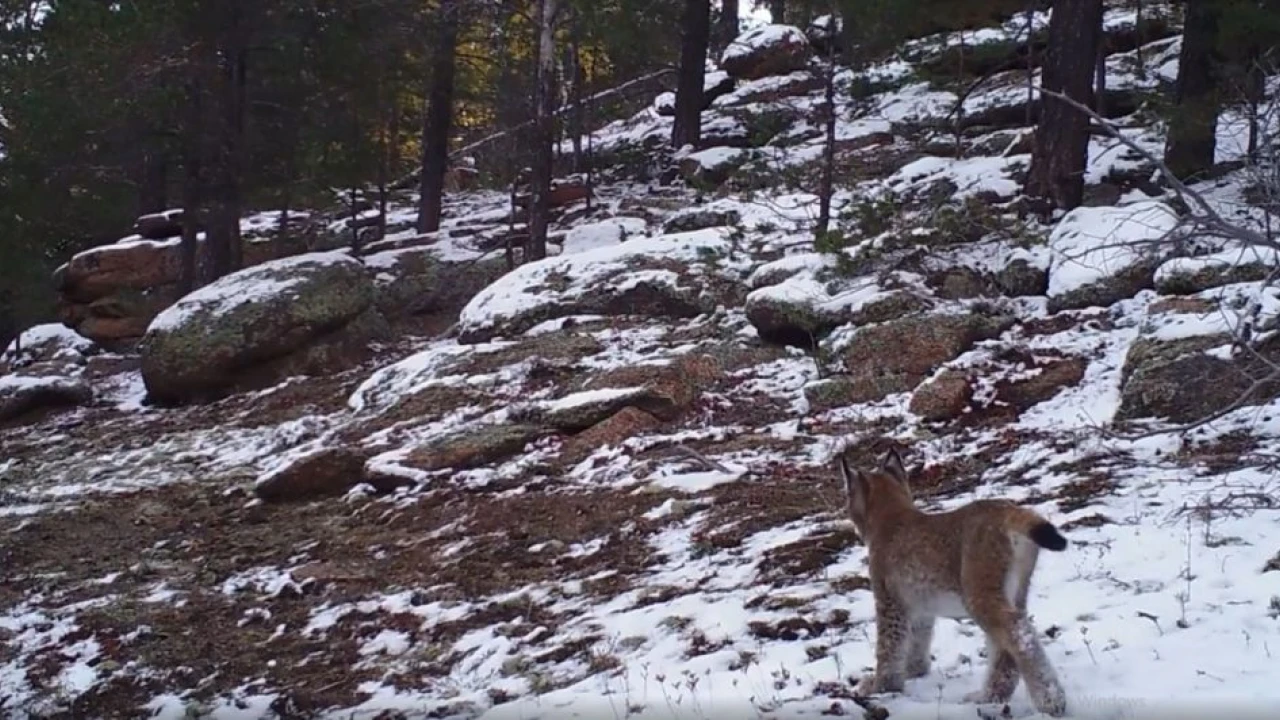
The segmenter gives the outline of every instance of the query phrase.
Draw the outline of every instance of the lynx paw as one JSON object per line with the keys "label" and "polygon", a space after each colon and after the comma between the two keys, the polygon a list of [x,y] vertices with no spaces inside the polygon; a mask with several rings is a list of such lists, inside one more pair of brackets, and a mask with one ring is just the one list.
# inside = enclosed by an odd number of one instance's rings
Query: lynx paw
{"label": "lynx paw", "polygon": [[989,704],[1001,702],[1001,700],[995,697],[986,688],[980,690],[968,693],[962,699],[963,703],[974,704]]}
{"label": "lynx paw", "polygon": [[871,674],[863,677],[854,689],[854,695],[860,697],[889,692],[900,692],[903,688],[902,679]]}

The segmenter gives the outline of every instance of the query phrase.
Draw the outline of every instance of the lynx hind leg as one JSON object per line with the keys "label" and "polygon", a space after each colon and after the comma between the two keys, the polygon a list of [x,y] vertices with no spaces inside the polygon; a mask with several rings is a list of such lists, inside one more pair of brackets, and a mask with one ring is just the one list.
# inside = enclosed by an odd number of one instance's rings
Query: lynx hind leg
{"label": "lynx hind leg", "polygon": [[1029,694],[1036,709],[1045,714],[1056,718],[1065,715],[1067,703],[1064,690],[1037,637],[1036,629],[1025,614],[1019,614],[1012,625],[1010,635],[1010,650],[1016,659],[1021,673],[1027,684]]}
{"label": "lynx hind leg", "polygon": [[970,693],[964,697],[964,702],[982,704],[1007,702],[1014,692],[1021,677],[1014,655],[1002,649],[994,639],[988,634],[987,641],[988,668],[982,689]]}
{"label": "lynx hind leg", "polygon": [[[1007,691],[1010,696],[1016,685],[1018,674],[1025,682],[1033,705],[1037,711],[1053,717],[1062,717],[1066,712],[1066,696],[1056,674],[1036,636],[1036,632],[1026,615],[1003,603],[977,619],[999,649],[992,662],[984,692],[994,700]],[[1016,670],[1016,674],[1009,670],[1010,663]]]}
{"label": "lynx hind leg", "polygon": [[913,679],[923,677],[929,673],[931,666],[931,647],[935,622],[933,617],[916,619],[911,623],[910,632],[910,638],[906,668],[906,678]]}

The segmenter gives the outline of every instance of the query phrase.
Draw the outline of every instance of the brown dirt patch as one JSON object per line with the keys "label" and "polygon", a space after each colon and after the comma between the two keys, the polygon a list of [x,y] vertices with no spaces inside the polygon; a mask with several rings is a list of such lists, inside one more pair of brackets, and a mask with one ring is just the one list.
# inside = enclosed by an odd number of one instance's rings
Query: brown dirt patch
{"label": "brown dirt patch", "polygon": [[816,533],[810,537],[767,550],[757,566],[760,579],[778,587],[809,579],[825,570],[828,566],[838,561],[845,551],[859,544],[858,534],[850,527],[840,527]]}
{"label": "brown dirt patch", "polygon": [[1236,430],[1219,436],[1208,442],[1194,441],[1184,443],[1176,455],[1177,459],[1185,464],[1202,465],[1211,473],[1219,473],[1247,466],[1253,464],[1249,456],[1259,448],[1259,440],[1249,432]]}
{"label": "brown dirt patch", "polygon": [[694,534],[694,541],[719,549],[737,548],[747,538],[759,532],[778,527],[804,518],[826,513],[838,513],[841,505],[840,493],[833,474],[780,465],[759,478],[717,486],[713,491],[708,515],[699,531]]}
{"label": "brown dirt patch", "polygon": [[[468,630],[516,620],[556,628],[557,616],[533,601],[493,603],[459,621],[428,626],[418,613],[350,613],[327,633],[308,638],[299,632],[317,607],[355,602],[381,593],[414,590],[412,605],[447,599],[473,602],[531,584],[614,571],[621,581],[592,590],[627,591],[627,578],[643,571],[652,560],[646,538],[665,522],[644,520],[643,514],[668,499],[669,494],[604,491],[570,494],[530,493],[508,497],[445,488],[402,506],[378,503],[363,509],[341,502],[270,506],[245,504],[246,496],[211,486],[170,486],[156,490],[103,498],[68,512],[35,517],[0,538],[0,608],[32,598],[48,607],[112,596],[103,606],[80,612],[81,631],[103,645],[102,660],[117,679],[77,701],[75,716],[129,716],[158,691],[183,692],[199,686],[196,699],[214,698],[254,678],[265,678],[266,688],[286,689],[287,701],[301,716],[322,707],[348,705],[363,700],[358,683],[379,678],[380,670],[355,671],[358,646],[381,629],[398,629],[409,635],[415,655],[413,674],[395,681],[411,684],[426,676],[446,674],[457,659],[442,651]],[[272,597],[257,589],[224,594],[223,582],[261,568],[296,568],[295,583]],[[591,540],[602,541],[597,552],[569,557],[562,549]],[[178,594],[163,603],[142,601],[162,585]],[[49,664],[51,678],[64,661],[54,649],[35,664]],[[149,675],[140,681],[124,666],[133,660]],[[119,572],[112,584],[91,582]],[[541,553],[528,550],[540,542],[552,549]],[[279,624],[288,632],[272,638]],[[144,625],[150,631],[129,637]]]}

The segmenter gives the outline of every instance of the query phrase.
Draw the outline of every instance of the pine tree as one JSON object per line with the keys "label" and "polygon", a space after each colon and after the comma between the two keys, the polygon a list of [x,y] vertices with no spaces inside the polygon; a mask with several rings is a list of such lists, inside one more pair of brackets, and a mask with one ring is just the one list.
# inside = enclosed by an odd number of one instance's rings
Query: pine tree
{"label": "pine tree", "polygon": [[[1034,134],[1032,159],[1025,188],[1026,195],[1050,199],[1058,208],[1073,209],[1082,203],[1089,138],[1089,117],[1056,97],[1042,96],[1040,118]],[[1057,0],[1050,20],[1048,46],[1042,72],[1042,84],[1045,89],[1062,94],[1082,104],[1092,105],[1096,58],[1102,30],[1102,0]]]}
{"label": "pine tree", "polygon": [[685,0],[684,27],[672,138],[672,144],[677,150],[687,145],[698,145],[701,133],[701,115],[703,103],[703,88],[710,30],[710,0]]}
{"label": "pine tree", "polygon": [[1212,169],[1216,148],[1216,130],[1221,101],[1219,83],[1221,59],[1216,49],[1220,9],[1216,0],[1188,0],[1185,10],[1184,30],[1179,59],[1179,71],[1175,87],[1174,110],[1170,120],[1168,137],[1163,158],[1172,172],[1182,180]]}
{"label": "pine tree", "polygon": [[427,100],[428,105],[422,137],[423,156],[420,183],[419,214],[417,224],[418,232],[435,232],[440,228],[445,177],[449,159],[449,143],[453,120],[458,29],[462,7],[458,0],[441,0],[437,13],[437,37],[431,65],[431,85]]}

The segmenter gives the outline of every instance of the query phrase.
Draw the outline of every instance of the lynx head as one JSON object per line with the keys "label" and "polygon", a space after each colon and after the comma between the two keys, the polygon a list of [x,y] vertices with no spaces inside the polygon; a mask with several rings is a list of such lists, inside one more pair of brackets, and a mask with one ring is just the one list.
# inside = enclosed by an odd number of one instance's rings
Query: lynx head
{"label": "lynx head", "polygon": [[843,482],[847,511],[860,537],[867,543],[867,530],[870,518],[881,508],[891,506],[912,505],[912,496],[908,480],[908,474],[900,454],[896,448],[888,449],[876,470],[865,472],[850,461],[850,452],[847,448],[838,453],[836,462]]}

